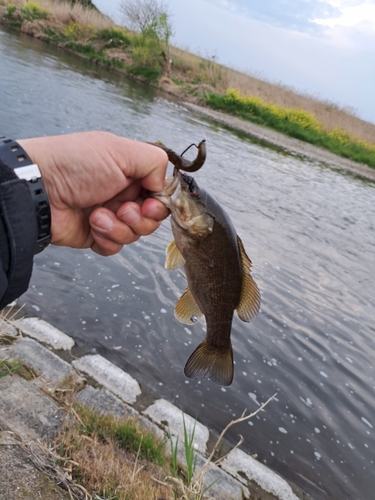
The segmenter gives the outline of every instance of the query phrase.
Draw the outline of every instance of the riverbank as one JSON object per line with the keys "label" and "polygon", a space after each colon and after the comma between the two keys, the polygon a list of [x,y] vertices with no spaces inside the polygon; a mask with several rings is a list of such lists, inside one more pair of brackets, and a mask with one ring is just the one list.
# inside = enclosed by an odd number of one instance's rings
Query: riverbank
{"label": "riverbank", "polygon": [[[331,103],[317,101],[307,96],[303,96],[279,85],[273,85],[224,67],[216,63],[173,47],[169,47],[171,64],[166,65],[160,58],[160,50],[155,52],[154,43],[143,36],[117,26],[100,12],[77,5],[42,0],[38,3],[26,3],[20,0],[13,4],[6,0],[1,0],[4,6],[0,8],[0,22],[18,29],[27,34],[58,45],[98,64],[126,74],[169,93],[184,102],[188,102],[211,110],[211,118],[216,116],[214,108],[224,108],[227,119],[218,118],[227,125],[255,137],[262,135],[263,140],[295,153],[320,161],[336,165],[342,164],[344,169],[372,179],[373,175],[363,164],[375,167],[375,125],[361,120],[349,112]],[[255,125],[266,125],[261,134]],[[334,158],[330,152],[340,155],[341,162]],[[273,128],[283,132],[275,134]],[[302,145],[295,142],[296,137]]]}
{"label": "riverbank", "polygon": [[239,132],[246,134],[264,143],[281,149],[290,154],[297,155],[322,164],[334,169],[345,171],[357,176],[373,181],[375,181],[375,169],[367,166],[339,156],[324,149],[294,138],[288,137],[278,132],[265,127],[260,126],[230,115],[191,103],[185,102],[184,105],[193,111],[207,118]]}
{"label": "riverbank", "polygon": [[[98,493],[87,491],[84,479],[78,484],[74,480],[81,466],[77,458],[72,457],[72,442],[65,451],[58,439],[59,434],[68,435],[77,412],[69,412],[64,400],[68,394],[70,398],[70,409],[77,403],[94,410],[96,415],[112,415],[117,418],[132,418],[143,431],[153,434],[160,442],[165,443],[165,453],[173,460],[170,445],[172,441],[179,469],[184,470],[189,466],[186,454],[186,432],[193,437],[192,444],[196,458],[196,481],[200,483],[200,489],[187,489],[179,496],[174,496],[170,481],[164,477],[154,480],[164,485],[163,495],[167,498],[191,500],[205,499],[222,500],[241,500],[255,497],[264,500],[286,500],[311,499],[297,487],[288,483],[280,476],[237,448],[227,453],[231,448],[228,443],[221,443],[221,455],[210,461],[217,437],[206,427],[170,403],[149,392],[130,375],[100,356],[79,352],[72,338],[38,318],[22,318],[17,315],[1,326],[0,361],[6,359],[8,364],[17,359],[20,364],[16,372],[10,372],[0,378],[2,401],[0,409],[0,497],[6,499],[36,498],[63,499],[71,498],[84,499]],[[138,460],[139,448],[134,463],[133,481],[141,469],[154,466],[151,462]],[[99,457],[94,453],[90,459],[90,468],[100,467],[105,469],[105,464],[97,463]],[[85,441],[92,442],[94,437],[87,435]],[[202,492],[212,485],[203,497]],[[135,499],[145,497],[139,496],[130,496]],[[111,498],[123,498],[112,494]]]}

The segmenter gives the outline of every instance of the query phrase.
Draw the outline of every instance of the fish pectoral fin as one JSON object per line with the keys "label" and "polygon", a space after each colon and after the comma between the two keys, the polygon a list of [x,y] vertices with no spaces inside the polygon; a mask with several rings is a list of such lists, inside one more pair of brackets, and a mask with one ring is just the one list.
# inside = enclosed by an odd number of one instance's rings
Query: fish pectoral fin
{"label": "fish pectoral fin", "polygon": [[[188,286],[185,291],[176,304],[174,313],[176,318],[182,323],[190,325],[195,324],[198,318],[202,316],[202,313],[193,296]],[[195,320],[191,319],[195,317]]]}
{"label": "fish pectoral fin", "polygon": [[168,244],[166,251],[167,255],[165,263],[165,268],[169,270],[173,270],[178,268],[182,266],[185,262],[184,258],[183,257],[174,240]]}
{"label": "fish pectoral fin", "polygon": [[207,377],[217,384],[225,386],[232,385],[234,369],[233,360],[233,353],[231,344],[227,349],[219,349],[208,344],[206,338],[196,349],[189,358],[185,366],[184,373],[190,379],[199,379]]}
{"label": "fish pectoral fin", "polygon": [[251,266],[251,261],[247,255],[242,242],[240,238],[237,235],[239,249],[241,257],[243,269],[243,277],[241,295],[240,301],[236,309],[240,319],[245,322],[250,322],[258,313],[260,306],[260,294],[256,283],[250,274]]}

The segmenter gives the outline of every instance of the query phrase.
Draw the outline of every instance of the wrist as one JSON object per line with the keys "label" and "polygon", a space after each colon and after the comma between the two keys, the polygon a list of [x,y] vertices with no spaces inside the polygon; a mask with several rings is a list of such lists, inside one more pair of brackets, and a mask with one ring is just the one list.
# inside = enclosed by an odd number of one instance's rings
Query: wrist
{"label": "wrist", "polygon": [[33,162],[19,142],[4,137],[0,137],[0,157],[4,164],[13,170],[19,179],[26,181],[29,189],[34,206],[38,230],[37,240],[34,249],[34,255],[40,252],[47,247],[51,240],[51,212],[48,197],[42,179],[41,173],[37,164]]}

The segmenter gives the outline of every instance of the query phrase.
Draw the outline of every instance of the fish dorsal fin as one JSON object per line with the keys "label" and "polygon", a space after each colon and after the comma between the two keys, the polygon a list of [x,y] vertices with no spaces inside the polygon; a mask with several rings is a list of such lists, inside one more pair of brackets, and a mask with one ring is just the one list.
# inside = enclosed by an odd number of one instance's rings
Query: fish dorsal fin
{"label": "fish dorsal fin", "polygon": [[250,274],[251,268],[251,261],[247,255],[242,242],[240,238],[237,236],[238,243],[243,269],[243,278],[240,302],[236,309],[240,319],[245,322],[250,322],[258,313],[260,306],[260,294],[257,285]]}
{"label": "fish dorsal fin", "polygon": [[197,320],[202,314],[189,288],[187,287],[184,293],[180,298],[176,305],[174,313],[176,318],[182,323],[190,325],[195,324]]}
{"label": "fish dorsal fin", "polygon": [[172,240],[168,245],[166,251],[167,255],[165,263],[165,268],[169,270],[173,270],[178,268],[182,266],[185,262],[184,258],[183,257],[174,240]]}

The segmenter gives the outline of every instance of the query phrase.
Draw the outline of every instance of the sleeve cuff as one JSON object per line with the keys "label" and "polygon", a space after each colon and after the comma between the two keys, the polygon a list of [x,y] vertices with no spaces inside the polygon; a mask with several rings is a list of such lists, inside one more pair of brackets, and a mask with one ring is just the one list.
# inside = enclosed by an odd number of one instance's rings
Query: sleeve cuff
{"label": "sleeve cuff", "polygon": [[32,199],[29,188],[26,180],[11,179],[1,183],[0,188],[0,213],[3,221],[3,225],[7,235],[9,251],[9,257],[6,270],[0,263],[0,309],[4,307],[24,293],[28,287],[32,272],[34,249],[38,236],[38,231],[37,220]]}

